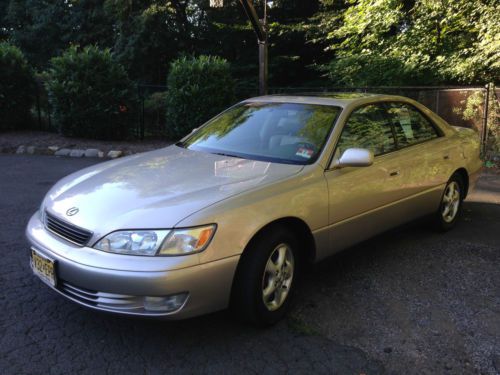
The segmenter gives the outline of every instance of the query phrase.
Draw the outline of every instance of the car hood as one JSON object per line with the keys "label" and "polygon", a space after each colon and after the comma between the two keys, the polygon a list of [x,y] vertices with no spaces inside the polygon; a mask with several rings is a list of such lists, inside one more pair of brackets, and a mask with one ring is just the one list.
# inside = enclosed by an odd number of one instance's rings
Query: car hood
{"label": "car hood", "polygon": [[[291,165],[265,162],[222,156],[185,149],[177,146],[171,146],[166,148],[153,151],[95,165],[68,176],[57,183],[48,193],[43,204],[47,211],[73,224],[92,231],[96,236],[103,235],[115,230],[148,228],[152,229],[171,228],[184,218],[197,211],[217,202],[255,187],[274,182],[297,173],[304,167],[297,165]],[[68,209],[76,207],[79,211],[72,216],[67,214]]]}

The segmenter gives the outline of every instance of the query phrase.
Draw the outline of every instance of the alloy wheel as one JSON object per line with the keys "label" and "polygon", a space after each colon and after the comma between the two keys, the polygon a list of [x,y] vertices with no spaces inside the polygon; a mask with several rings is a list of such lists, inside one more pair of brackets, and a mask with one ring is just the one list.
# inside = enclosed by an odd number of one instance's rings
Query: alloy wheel
{"label": "alloy wheel", "polygon": [[289,293],[293,279],[295,262],[293,252],[290,246],[284,243],[280,243],[271,253],[265,267],[262,283],[262,296],[264,304],[269,311],[274,311],[280,308],[285,301]]}
{"label": "alloy wheel", "polygon": [[452,222],[456,216],[459,208],[460,202],[460,189],[459,184],[455,181],[451,181],[447,186],[444,193],[442,201],[442,206],[441,213],[443,220],[447,223]]}

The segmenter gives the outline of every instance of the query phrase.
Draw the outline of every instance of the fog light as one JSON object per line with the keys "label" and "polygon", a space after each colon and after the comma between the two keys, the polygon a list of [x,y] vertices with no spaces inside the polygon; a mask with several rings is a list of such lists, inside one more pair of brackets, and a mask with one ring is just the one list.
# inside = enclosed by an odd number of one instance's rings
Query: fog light
{"label": "fog light", "polygon": [[177,310],[182,307],[188,297],[188,293],[182,293],[180,294],[172,295],[163,297],[149,296],[144,297],[144,309],[149,311],[162,312],[169,312]]}

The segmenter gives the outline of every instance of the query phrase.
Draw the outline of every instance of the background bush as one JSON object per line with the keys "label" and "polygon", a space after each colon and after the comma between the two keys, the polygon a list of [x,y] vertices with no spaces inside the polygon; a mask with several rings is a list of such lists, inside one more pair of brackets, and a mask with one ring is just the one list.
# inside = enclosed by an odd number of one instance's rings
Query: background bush
{"label": "background bush", "polygon": [[234,81],[231,76],[230,67],[227,61],[221,58],[212,56],[201,56],[196,58],[190,57],[184,57],[176,60],[171,64],[167,82],[168,89],[167,104],[167,124],[168,134],[172,137],[183,137],[193,129],[201,125],[215,115],[225,109],[235,101],[234,86]]}
{"label": "background bush", "polygon": [[46,85],[56,124],[60,133],[66,136],[74,136],[101,139],[123,139],[129,134],[132,117],[131,113],[135,104],[135,96],[131,83],[123,66],[114,60],[113,56],[109,50],[101,50],[94,46],[89,46],[80,51],[75,47],[71,47],[59,57],[51,59],[46,81]]}
{"label": "background bush", "polygon": [[[167,90],[162,92],[155,92],[149,95],[144,98],[144,121],[148,126],[149,130],[153,130],[154,134],[159,135],[157,134],[165,135],[166,131],[166,121],[167,99]],[[150,136],[149,135],[146,131],[146,136]]]}
{"label": "background bush", "polygon": [[20,127],[25,128],[29,126],[31,122],[30,110],[34,100],[35,86],[32,72],[27,62],[22,53],[18,48],[4,42],[0,44],[0,130],[19,129]]}

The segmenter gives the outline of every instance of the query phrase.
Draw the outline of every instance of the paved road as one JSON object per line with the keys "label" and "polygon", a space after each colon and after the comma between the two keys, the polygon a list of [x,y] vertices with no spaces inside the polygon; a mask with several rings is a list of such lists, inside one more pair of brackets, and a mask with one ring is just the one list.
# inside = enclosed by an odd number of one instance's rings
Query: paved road
{"label": "paved road", "polygon": [[499,198],[500,182],[496,177],[486,176],[472,197],[479,202],[466,202],[463,220],[455,230],[444,235],[429,232],[422,223],[414,223],[377,237],[318,265],[303,278],[291,316],[271,329],[259,330],[238,324],[225,312],[180,322],[161,322],[121,318],[84,309],[56,295],[31,274],[28,264],[28,253],[23,231],[29,216],[36,210],[43,195],[56,180],[73,171],[91,164],[95,161],[36,156],[4,156],[0,157],[0,249],[2,257],[0,265],[0,374],[123,373],[269,373],[282,372],[301,373],[376,374],[473,373],[496,374],[500,371],[500,204],[489,203]]}

